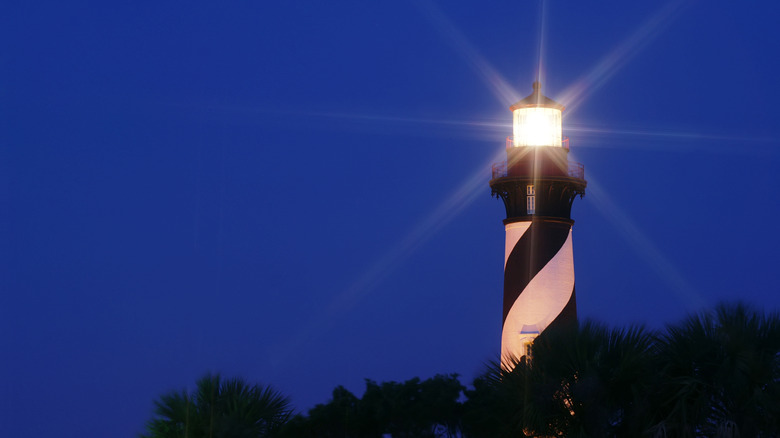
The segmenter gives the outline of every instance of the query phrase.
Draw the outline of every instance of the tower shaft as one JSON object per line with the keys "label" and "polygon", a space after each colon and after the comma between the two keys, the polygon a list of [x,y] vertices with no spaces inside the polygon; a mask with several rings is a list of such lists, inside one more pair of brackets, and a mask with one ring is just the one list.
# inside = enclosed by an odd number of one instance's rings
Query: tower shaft
{"label": "tower shaft", "polygon": [[530,354],[531,343],[543,331],[553,325],[575,323],[577,319],[573,254],[571,208],[575,197],[584,195],[586,183],[582,165],[568,161],[568,139],[560,146],[516,146],[512,140],[507,142],[507,162],[494,165],[490,183],[492,194],[503,201],[506,211],[505,228],[506,232],[502,339],[501,359],[505,366],[511,367],[514,362]]}
{"label": "tower shaft", "polygon": [[509,361],[530,354],[530,346],[536,336],[551,325],[575,322],[577,317],[576,305],[571,223],[540,219],[535,220],[512,222],[506,225],[506,249],[504,279],[503,321],[502,332],[502,360]]}

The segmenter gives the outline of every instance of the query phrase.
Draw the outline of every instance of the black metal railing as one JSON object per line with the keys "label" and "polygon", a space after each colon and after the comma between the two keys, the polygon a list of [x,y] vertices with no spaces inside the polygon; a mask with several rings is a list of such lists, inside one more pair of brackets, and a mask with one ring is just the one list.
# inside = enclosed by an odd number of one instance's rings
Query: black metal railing
{"label": "black metal railing", "polygon": [[491,167],[491,175],[492,175],[491,179],[501,178],[507,176],[507,162],[501,162],[499,163],[494,163]]}
{"label": "black metal railing", "polygon": [[584,166],[582,163],[574,162],[568,162],[568,176],[580,179],[584,179]]}
{"label": "black metal railing", "polygon": [[[568,162],[568,168],[567,172],[568,176],[573,178],[584,179],[584,166],[582,163],[574,162]],[[507,162],[500,162],[498,163],[494,163],[491,167],[491,179],[506,177],[508,176]]]}

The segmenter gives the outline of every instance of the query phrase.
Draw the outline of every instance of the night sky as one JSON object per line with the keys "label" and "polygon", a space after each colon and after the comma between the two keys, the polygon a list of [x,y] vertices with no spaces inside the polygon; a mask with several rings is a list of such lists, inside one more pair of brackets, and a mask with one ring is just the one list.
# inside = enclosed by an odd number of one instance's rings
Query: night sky
{"label": "night sky", "polygon": [[142,431],[157,395],[190,386],[208,370],[272,385],[290,397],[300,412],[327,400],[336,384],[362,395],[364,377],[384,382],[458,372],[468,384],[499,353],[504,249],[503,205],[489,194],[490,163],[500,160],[511,128],[510,104],[530,93],[541,55],[543,92],[566,105],[563,131],[571,140],[572,159],[584,163],[588,193],[573,205],[576,284],[580,316],[619,325],[638,322],[654,329],[723,300],[743,300],[761,309],[778,310],[780,150],[777,128],[780,115],[780,7],[777,2],[683,1],[546,2],[543,15],[537,2],[354,1],[124,2],[7,1],[0,9],[0,428],[6,437],[133,437]]}

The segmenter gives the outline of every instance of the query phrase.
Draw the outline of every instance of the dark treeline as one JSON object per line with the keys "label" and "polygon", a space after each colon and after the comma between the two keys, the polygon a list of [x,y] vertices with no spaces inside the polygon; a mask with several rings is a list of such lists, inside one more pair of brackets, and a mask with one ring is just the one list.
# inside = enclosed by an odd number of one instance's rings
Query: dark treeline
{"label": "dark treeline", "polygon": [[198,382],[197,391],[166,394],[156,402],[155,416],[148,424],[146,437],[294,437],[298,438],[419,437],[688,437],[739,438],[780,436],[780,316],[755,311],[742,304],[718,306],[715,310],[693,315],[656,333],[640,327],[612,328],[592,322],[546,330],[533,344],[532,360],[514,361],[512,371],[494,363],[467,388],[454,375],[438,375],[425,381],[415,378],[402,382],[375,382],[367,379],[365,393],[359,398],[341,386],[335,388],[330,400],[294,417],[287,399],[269,387],[251,386],[240,380],[221,381],[218,376],[208,376]]}

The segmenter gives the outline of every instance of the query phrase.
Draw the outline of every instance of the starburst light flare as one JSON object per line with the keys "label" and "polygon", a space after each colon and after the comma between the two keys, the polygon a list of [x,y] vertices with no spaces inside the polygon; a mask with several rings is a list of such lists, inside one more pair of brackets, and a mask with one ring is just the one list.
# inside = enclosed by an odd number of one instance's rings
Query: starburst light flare
{"label": "starburst light flare", "polygon": [[703,308],[707,301],[700,292],[698,292],[684,276],[668,259],[653,242],[619,206],[613,201],[600,184],[593,180],[592,174],[589,178],[590,194],[595,199],[593,203],[607,220],[613,223],[639,257],[645,260],[668,285],[673,290],[677,292],[683,302],[691,309]]}
{"label": "starburst light flare", "polygon": [[666,4],[650,17],[622,42],[598,62],[594,67],[565,90],[557,99],[566,105],[570,115],[587,96],[605,83],[643,49],[667,28],[680,16],[686,1],[682,0],[675,0]]}

